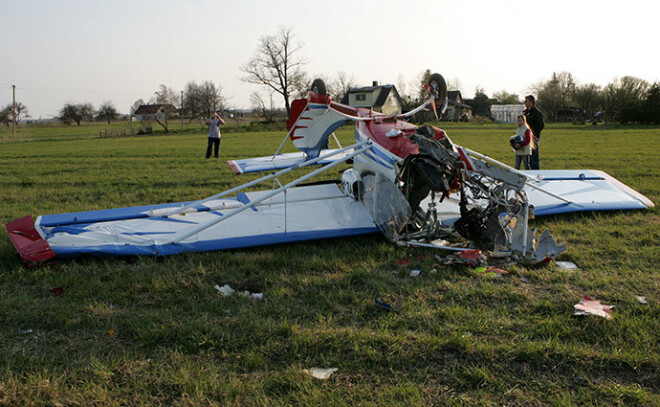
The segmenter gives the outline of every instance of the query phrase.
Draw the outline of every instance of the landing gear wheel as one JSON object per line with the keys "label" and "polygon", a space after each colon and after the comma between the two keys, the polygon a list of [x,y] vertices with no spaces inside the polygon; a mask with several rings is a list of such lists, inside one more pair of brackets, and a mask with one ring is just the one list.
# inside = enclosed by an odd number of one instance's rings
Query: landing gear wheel
{"label": "landing gear wheel", "polygon": [[439,74],[435,73],[430,76],[428,83],[435,95],[435,100],[439,100],[443,103],[447,96],[447,87],[446,82],[443,76]]}
{"label": "landing gear wheel", "polygon": [[327,95],[326,86],[323,80],[321,79],[316,79],[312,82],[311,87],[311,91],[318,93],[324,96],[326,96]]}

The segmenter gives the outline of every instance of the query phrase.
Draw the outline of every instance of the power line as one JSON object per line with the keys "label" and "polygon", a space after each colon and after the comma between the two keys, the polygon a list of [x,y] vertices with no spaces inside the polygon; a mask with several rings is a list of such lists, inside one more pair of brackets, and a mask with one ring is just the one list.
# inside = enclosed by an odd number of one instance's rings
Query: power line
{"label": "power line", "polygon": [[[96,94],[103,94],[126,95],[142,95],[146,93],[153,93],[153,90],[116,90],[118,89],[110,90],[88,89],[60,88],[49,86],[39,86],[21,85],[19,84],[15,86],[24,91],[51,93],[87,94],[91,95]],[[9,87],[10,85],[2,84],[3,88],[5,86]]]}

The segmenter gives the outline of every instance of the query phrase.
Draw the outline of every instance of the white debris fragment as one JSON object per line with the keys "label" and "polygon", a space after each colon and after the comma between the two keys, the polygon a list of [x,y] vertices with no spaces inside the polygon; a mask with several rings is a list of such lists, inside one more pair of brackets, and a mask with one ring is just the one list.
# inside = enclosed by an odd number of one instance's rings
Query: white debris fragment
{"label": "white debris fragment", "polygon": [[639,303],[644,304],[648,304],[647,300],[646,300],[645,296],[635,296],[636,298],[639,302]]}
{"label": "white debris fragment", "polygon": [[221,287],[218,285],[213,286],[221,295],[225,296],[229,296],[233,295],[237,293],[240,296],[257,300],[263,300],[265,294],[261,293],[251,293],[247,290],[238,292],[232,288],[229,284],[227,284]]}
{"label": "white debris fragment", "polygon": [[420,275],[421,273],[421,269],[412,269],[410,272],[410,277],[416,277]]}
{"label": "white debris fragment", "polygon": [[566,261],[556,261],[555,264],[560,268],[566,270],[579,270],[579,269],[575,263]]}
{"label": "white debris fragment", "polygon": [[313,368],[309,369],[304,369],[303,371],[317,379],[324,380],[328,379],[332,374],[338,370],[338,368],[326,368],[328,369],[320,368]]}
{"label": "white debris fragment", "polygon": [[214,287],[218,292],[224,296],[229,296],[231,295],[236,291],[227,284],[221,287],[219,285],[215,285]]}

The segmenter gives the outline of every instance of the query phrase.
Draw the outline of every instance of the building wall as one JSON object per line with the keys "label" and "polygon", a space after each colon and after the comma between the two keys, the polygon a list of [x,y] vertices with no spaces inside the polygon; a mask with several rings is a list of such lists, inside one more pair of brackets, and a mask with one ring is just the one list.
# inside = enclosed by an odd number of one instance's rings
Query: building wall
{"label": "building wall", "polygon": [[[378,90],[371,92],[349,93],[349,105],[356,107],[369,107],[373,106],[378,97],[380,93],[380,89],[376,89]],[[357,100],[357,95],[365,95],[364,100]]]}
{"label": "building wall", "polygon": [[381,112],[387,115],[392,116],[401,114],[401,107],[397,101],[393,91],[391,91],[382,107],[382,111]]}
{"label": "building wall", "polygon": [[517,104],[513,105],[491,105],[491,113],[495,121],[501,123],[516,123],[518,114],[520,116],[525,108],[523,104]]}

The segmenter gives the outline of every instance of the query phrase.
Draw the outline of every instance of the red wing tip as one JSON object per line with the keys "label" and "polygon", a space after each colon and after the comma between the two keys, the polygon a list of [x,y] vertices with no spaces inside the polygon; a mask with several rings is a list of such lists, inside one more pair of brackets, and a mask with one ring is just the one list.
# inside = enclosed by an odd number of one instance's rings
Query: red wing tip
{"label": "red wing tip", "polygon": [[229,160],[227,162],[237,175],[238,175],[242,174],[242,170],[240,168],[236,163],[234,160]]}
{"label": "red wing tip", "polygon": [[6,227],[9,237],[20,256],[26,263],[40,263],[56,256],[56,255],[46,240],[43,239],[36,229],[31,216],[26,216],[8,223]]}

